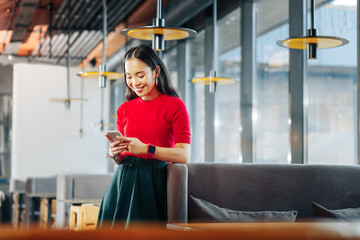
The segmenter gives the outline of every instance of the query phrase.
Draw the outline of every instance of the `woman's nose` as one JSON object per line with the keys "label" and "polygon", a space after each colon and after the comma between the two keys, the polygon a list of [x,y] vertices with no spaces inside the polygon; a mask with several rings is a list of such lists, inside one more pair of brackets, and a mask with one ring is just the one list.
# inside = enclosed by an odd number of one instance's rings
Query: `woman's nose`
{"label": "woman's nose", "polygon": [[133,80],[133,84],[134,86],[138,86],[140,84],[140,80],[139,82],[135,77]]}

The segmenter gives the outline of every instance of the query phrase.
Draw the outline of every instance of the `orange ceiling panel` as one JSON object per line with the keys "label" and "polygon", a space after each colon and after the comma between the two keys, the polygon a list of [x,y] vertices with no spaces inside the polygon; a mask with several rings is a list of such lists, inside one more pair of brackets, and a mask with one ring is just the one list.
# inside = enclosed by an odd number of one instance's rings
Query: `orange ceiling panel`
{"label": "orange ceiling panel", "polygon": [[[147,25],[152,22],[152,18],[156,18],[156,8],[157,0],[146,0],[140,7],[129,16],[128,21],[128,26],[124,23],[120,23],[115,29],[115,31],[111,32],[107,35],[106,42],[106,53],[107,57],[111,56],[125,44],[125,37],[119,33],[123,30],[123,29]],[[79,66],[87,66],[87,62],[95,58],[96,60],[96,64],[98,65],[102,63],[102,55],[103,43],[101,42],[93,49],[87,57]],[[164,0],[162,6],[164,7],[170,0]]]}
{"label": "orange ceiling panel", "polygon": [[33,51],[35,50],[39,43],[41,38],[44,36],[48,28],[48,25],[36,25],[38,26],[34,26],[33,30],[30,34],[25,43],[24,41],[20,46],[17,55],[22,56],[27,56],[32,55]]}
{"label": "orange ceiling panel", "polygon": [[[113,55],[125,42],[125,38],[124,36],[120,34],[121,30],[125,28],[125,24],[121,23],[114,29],[116,30],[111,32],[107,35],[106,40],[106,56],[107,58]],[[87,63],[93,59],[96,59],[96,66],[97,66],[102,63],[103,42],[101,42],[91,51],[87,57],[80,65],[82,67],[87,67]]]}

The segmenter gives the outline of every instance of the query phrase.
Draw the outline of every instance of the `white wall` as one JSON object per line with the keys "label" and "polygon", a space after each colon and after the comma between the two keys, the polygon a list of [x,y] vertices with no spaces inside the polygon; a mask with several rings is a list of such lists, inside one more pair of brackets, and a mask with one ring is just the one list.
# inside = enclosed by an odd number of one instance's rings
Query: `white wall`
{"label": "white wall", "polygon": [[[35,177],[52,176],[58,174],[81,173],[102,174],[107,172],[107,160],[105,156],[108,144],[103,132],[100,131],[100,127],[91,127],[89,123],[99,123],[101,118],[100,113],[101,92],[97,79],[84,79],[84,98],[88,100],[83,105],[84,116],[83,128],[86,133],[82,138],[75,134],[80,128],[80,102],[71,102],[70,109],[66,109],[64,104],[50,102],[50,98],[65,98],[67,93],[66,89],[67,73],[66,67],[62,66],[27,64],[15,64],[13,75],[13,112],[12,135],[12,163],[11,178],[24,180],[28,177]],[[70,96],[79,98],[81,78],[75,75],[81,70],[77,68],[71,68],[70,75]],[[108,116],[109,88],[105,88],[104,116]]]}

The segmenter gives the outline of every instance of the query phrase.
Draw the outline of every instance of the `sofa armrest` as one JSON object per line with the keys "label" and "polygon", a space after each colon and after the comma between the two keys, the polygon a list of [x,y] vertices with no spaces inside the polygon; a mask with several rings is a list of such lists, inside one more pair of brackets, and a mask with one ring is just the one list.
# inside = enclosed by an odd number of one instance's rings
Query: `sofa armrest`
{"label": "sofa armrest", "polygon": [[167,207],[168,223],[186,223],[188,219],[188,172],[187,165],[178,163],[168,164],[167,187]]}

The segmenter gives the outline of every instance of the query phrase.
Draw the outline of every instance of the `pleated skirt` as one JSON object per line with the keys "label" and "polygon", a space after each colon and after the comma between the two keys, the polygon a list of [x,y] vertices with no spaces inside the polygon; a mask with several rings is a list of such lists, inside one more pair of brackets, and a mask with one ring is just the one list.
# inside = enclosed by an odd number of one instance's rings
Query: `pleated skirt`
{"label": "pleated skirt", "polygon": [[140,157],[127,156],[115,171],[114,175],[105,192],[100,206],[97,224],[97,228],[108,227],[112,228],[117,227],[126,229],[137,224],[160,224],[165,226],[167,217],[166,202],[166,193],[167,167],[168,163],[161,161],[139,158]]}

